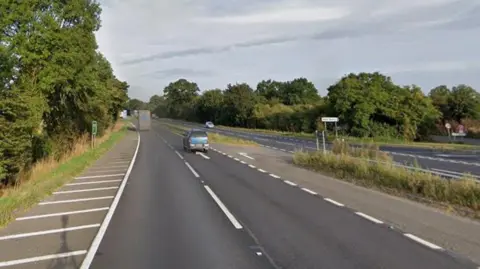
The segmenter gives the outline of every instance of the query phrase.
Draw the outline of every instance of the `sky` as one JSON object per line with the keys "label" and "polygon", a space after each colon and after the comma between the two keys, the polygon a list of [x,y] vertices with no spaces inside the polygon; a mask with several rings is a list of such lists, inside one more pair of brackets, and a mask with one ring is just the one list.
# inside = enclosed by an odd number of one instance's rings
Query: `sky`
{"label": "sky", "polygon": [[154,94],[161,95],[165,86],[181,77],[196,82],[202,90],[217,88],[225,88],[228,83],[247,83],[254,88],[259,81],[266,79],[285,81],[300,77],[304,77],[314,82],[321,96],[327,95],[326,89],[348,73],[371,72],[377,71],[391,77],[395,83],[402,85],[417,84],[427,93],[431,88],[442,84],[451,86],[463,83],[480,90],[480,0],[242,0],[100,0],[102,8],[102,27],[96,34],[100,50],[110,62],[117,77],[130,85],[129,96],[146,101]]}

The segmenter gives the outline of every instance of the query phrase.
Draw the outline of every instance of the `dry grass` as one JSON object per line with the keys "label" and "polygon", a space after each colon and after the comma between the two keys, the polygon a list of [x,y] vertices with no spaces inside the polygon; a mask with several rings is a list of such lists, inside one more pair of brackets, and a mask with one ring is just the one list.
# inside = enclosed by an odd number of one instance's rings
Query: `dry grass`
{"label": "dry grass", "polygon": [[126,131],[125,121],[117,123],[113,128],[106,131],[104,136],[96,139],[96,147],[91,149],[90,140],[88,136],[84,136],[79,139],[75,145],[72,151],[65,154],[62,159],[56,160],[52,158],[48,158],[38,163],[27,173],[22,173],[19,183],[12,187],[7,187],[1,190],[0,197],[0,227],[6,225],[14,216],[17,211],[25,210],[36,204],[48,195],[80,173],[88,166],[95,161],[111,148],[125,135]]}
{"label": "dry grass", "polygon": [[364,186],[369,187],[373,187],[394,194],[435,203],[447,207],[452,207],[457,208],[473,217],[480,218],[480,185],[473,179],[467,176],[459,180],[447,180],[430,173],[415,171],[406,168],[395,166],[390,162],[369,162],[368,160],[354,157],[344,153],[335,154],[331,153],[324,154],[320,152],[296,152],[294,155],[294,163],[299,166],[314,170],[328,173],[338,178]]}
{"label": "dry grass", "polygon": [[[239,138],[235,137],[226,136],[215,133],[210,133],[209,131],[208,135],[210,144],[211,143],[231,144],[240,145],[249,145],[254,146],[258,145],[256,142]],[[162,123],[162,126],[163,125],[173,132],[182,136],[184,132],[190,130],[191,128],[180,126],[173,124],[166,123]]]}

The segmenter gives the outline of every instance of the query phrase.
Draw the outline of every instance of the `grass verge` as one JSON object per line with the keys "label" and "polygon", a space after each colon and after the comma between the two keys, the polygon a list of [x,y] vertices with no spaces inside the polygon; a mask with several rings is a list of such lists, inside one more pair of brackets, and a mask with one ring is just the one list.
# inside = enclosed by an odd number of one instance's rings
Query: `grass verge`
{"label": "grass verge", "polygon": [[[347,141],[351,143],[366,144],[376,144],[380,146],[403,147],[411,147],[431,149],[446,150],[479,150],[480,147],[476,145],[472,145],[453,143],[420,142],[415,142],[402,140],[398,139],[388,138],[362,138],[343,136],[342,138]],[[279,131],[275,130],[259,129],[251,129],[238,127],[222,126],[217,126],[217,128],[234,131],[234,130],[250,132],[261,134],[265,134],[282,136],[296,138],[305,139],[314,139],[315,135],[312,133]],[[328,136],[329,140],[334,140],[334,136]]]}
{"label": "grass verge", "polygon": [[[378,189],[385,192],[440,206],[442,208],[475,218],[480,218],[480,185],[472,178],[467,175],[463,178],[458,180],[447,180],[430,173],[410,170],[402,167],[394,166],[392,162],[387,161],[379,162],[371,162],[364,158],[358,158],[347,153],[341,152],[336,153],[308,152],[296,152],[293,158],[293,162],[298,166],[310,169],[315,171],[324,172],[340,179],[363,186]],[[368,157],[369,153],[362,153],[364,155]]]}
{"label": "grass verge", "polygon": [[[246,140],[234,137],[226,136],[215,133],[209,132],[208,133],[209,142],[212,143],[230,144],[235,145],[247,145],[256,146],[258,145],[255,141]],[[169,129],[171,131],[179,135],[183,135],[184,132],[190,130],[191,128],[179,126],[177,125],[166,123],[160,123]]]}
{"label": "grass verge", "polygon": [[27,180],[22,180],[21,183],[14,187],[2,189],[0,195],[0,227],[5,227],[15,216],[15,212],[24,211],[28,209],[39,202],[45,197],[49,195],[79,174],[114,146],[127,132],[127,126],[125,122],[119,122],[112,129],[107,131],[103,137],[97,139],[97,145],[94,149],[90,149],[90,144],[88,137],[84,137],[78,141],[73,151],[65,155],[63,159],[59,161],[51,159],[47,159],[36,164],[32,169]]}

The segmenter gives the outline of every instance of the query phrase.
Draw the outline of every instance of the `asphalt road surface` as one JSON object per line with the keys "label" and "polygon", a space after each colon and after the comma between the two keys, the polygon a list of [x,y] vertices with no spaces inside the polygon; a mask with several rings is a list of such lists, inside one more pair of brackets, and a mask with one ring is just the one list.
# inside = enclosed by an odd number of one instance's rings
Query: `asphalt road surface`
{"label": "asphalt road surface", "polygon": [[160,127],[158,123],[152,122],[153,130],[141,133],[142,144],[128,184],[92,264],[91,268],[193,268],[224,269],[233,268],[370,269],[382,268],[395,269],[439,269],[478,268],[472,263],[452,256],[445,252],[415,241],[399,233],[309,193],[283,183],[267,174],[258,171],[215,152],[204,154],[187,153],[182,150],[181,138]]}
{"label": "asphalt road surface", "polygon": [[[443,150],[438,150],[413,147],[397,147],[381,146],[380,150],[390,153],[394,161],[400,164],[411,166],[417,163],[420,167],[445,176],[461,177],[464,173],[468,173],[480,181],[480,151],[465,151]],[[316,140],[304,138],[306,139],[293,138],[282,136],[254,133],[252,132],[227,130],[218,128],[208,129],[204,128],[202,124],[179,121],[165,120],[178,125],[182,125],[186,127],[203,129],[209,132],[216,132],[225,135],[238,137],[254,141],[262,145],[281,150],[292,152],[299,149],[310,151],[316,150]],[[331,147],[327,144],[327,150]]]}

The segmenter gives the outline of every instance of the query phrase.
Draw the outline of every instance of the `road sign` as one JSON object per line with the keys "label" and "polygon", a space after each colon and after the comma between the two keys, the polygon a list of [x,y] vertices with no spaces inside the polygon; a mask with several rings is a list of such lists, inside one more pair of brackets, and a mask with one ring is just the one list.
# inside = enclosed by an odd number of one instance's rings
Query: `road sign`
{"label": "road sign", "polygon": [[97,123],[96,121],[92,121],[92,134],[95,135],[97,134]]}
{"label": "road sign", "polygon": [[450,129],[451,127],[452,126],[448,123],[446,123],[445,126],[446,129]]}
{"label": "road sign", "polygon": [[338,117],[323,117],[321,118],[322,122],[337,122],[339,121]]}
{"label": "road sign", "polygon": [[464,133],[452,133],[451,135],[455,137],[458,136],[460,136],[463,137],[467,135]]}
{"label": "road sign", "polygon": [[462,125],[458,125],[457,128],[457,133],[459,133],[463,134],[464,132],[464,126]]}

